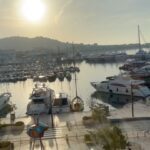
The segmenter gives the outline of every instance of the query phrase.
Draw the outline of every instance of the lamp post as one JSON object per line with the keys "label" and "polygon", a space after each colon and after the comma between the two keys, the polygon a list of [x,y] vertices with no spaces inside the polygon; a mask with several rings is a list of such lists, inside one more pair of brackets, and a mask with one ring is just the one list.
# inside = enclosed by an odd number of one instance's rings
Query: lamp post
{"label": "lamp post", "polygon": [[52,128],[54,128],[54,122],[53,117],[52,104],[51,105],[51,118],[52,124]]}
{"label": "lamp post", "polygon": [[132,105],[131,103],[132,114],[132,118],[134,118],[134,106],[133,93],[133,88],[132,90],[133,86],[132,81],[131,82],[131,101]]}
{"label": "lamp post", "polygon": [[52,93],[51,92],[52,92],[50,88],[50,107],[51,118],[52,124],[52,128],[54,128],[54,121],[53,116],[52,103]]}

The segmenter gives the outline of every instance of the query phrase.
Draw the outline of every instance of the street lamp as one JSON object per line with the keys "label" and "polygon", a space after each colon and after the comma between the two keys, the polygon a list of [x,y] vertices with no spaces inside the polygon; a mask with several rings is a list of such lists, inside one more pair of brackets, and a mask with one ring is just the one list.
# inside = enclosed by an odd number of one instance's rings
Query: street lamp
{"label": "street lamp", "polygon": [[131,103],[132,114],[132,118],[134,118],[134,106],[133,93],[133,85],[131,80],[131,101],[132,105]]}
{"label": "street lamp", "polygon": [[52,103],[52,93],[51,92],[52,92],[50,88],[50,107],[51,118],[52,124],[52,128],[54,128],[54,121],[53,116]]}

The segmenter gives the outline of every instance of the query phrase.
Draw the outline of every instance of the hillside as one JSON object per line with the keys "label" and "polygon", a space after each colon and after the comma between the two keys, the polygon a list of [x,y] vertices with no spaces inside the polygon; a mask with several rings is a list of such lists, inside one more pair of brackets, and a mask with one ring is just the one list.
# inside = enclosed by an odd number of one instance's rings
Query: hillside
{"label": "hillside", "polygon": [[0,49],[6,50],[11,49],[19,51],[34,50],[39,49],[37,50],[41,49],[40,50],[44,49],[53,50],[58,49],[59,46],[62,50],[63,49],[66,47],[66,43],[61,42],[56,40],[51,39],[42,37],[29,38],[25,37],[9,37],[7,38],[0,39]]}
{"label": "hillside", "polygon": [[[54,51],[59,49],[61,51],[65,51],[71,49],[72,49],[72,44],[70,43],[61,42],[57,40],[52,39],[43,37],[37,37],[33,38],[23,37],[10,37],[6,38],[0,39],[0,50],[14,50],[18,51],[35,50],[45,50]],[[92,52],[97,51],[110,51],[108,50],[114,51],[130,49],[134,49],[138,48],[138,44],[131,44],[113,45],[99,45],[95,43],[96,44],[84,44],[80,43],[82,44],[74,44],[77,50],[78,49],[80,51]],[[148,47],[146,48],[150,47],[150,44],[145,44],[141,47],[145,48]]]}

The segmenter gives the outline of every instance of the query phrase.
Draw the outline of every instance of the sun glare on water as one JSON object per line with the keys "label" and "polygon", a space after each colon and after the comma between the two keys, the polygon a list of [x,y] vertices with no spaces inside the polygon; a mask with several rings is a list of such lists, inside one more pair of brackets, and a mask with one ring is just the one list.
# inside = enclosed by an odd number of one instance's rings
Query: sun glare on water
{"label": "sun glare on water", "polygon": [[41,1],[43,0],[23,0],[22,6],[21,10],[22,9],[23,16],[28,20],[32,22],[37,22],[43,19],[46,9],[45,4]]}

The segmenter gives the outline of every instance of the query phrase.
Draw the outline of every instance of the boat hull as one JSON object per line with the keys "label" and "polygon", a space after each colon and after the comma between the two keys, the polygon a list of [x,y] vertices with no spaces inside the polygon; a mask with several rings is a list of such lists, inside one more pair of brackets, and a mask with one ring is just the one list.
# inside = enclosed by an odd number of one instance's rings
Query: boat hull
{"label": "boat hull", "polygon": [[109,85],[111,84],[105,83],[98,83],[92,82],[91,84],[97,91],[102,92],[115,94],[124,95],[131,96],[131,95],[133,96],[145,98],[150,96],[150,91],[147,87],[143,87],[133,88],[131,93],[131,87],[116,87]]}
{"label": "boat hull", "polygon": [[37,104],[30,102],[27,107],[27,111],[26,114],[29,115],[35,115],[44,114],[48,114],[49,113],[49,109],[46,105],[42,104]]}

